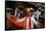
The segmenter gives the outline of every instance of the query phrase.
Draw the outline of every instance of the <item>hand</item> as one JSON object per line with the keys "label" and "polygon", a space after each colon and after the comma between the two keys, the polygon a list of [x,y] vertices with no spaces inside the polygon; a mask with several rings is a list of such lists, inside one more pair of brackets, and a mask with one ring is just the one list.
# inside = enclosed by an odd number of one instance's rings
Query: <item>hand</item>
{"label": "hand", "polygon": [[38,23],[36,26],[39,28],[42,28],[43,26],[43,24],[42,23]]}

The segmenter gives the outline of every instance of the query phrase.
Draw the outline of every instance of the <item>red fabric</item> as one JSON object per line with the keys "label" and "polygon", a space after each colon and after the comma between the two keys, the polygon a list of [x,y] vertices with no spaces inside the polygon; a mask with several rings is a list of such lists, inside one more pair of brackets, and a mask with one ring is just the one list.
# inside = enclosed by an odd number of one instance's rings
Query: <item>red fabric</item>
{"label": "red fabric", "polygon": [[[26,18],[25,16],[25,20],[21,22],[16,22],[15,18],[13,17],[9,18],[6,19],[9,21],[9,22],[18,26],[23,26],[24,29],[26,29]],[[29,17],[29,28],[31,28],[31,19]]]}
{"label": "red fabric", "polygon": [[31,29],[32,28],[31,23],[31,17],[29,17],[29,29]]}
{"label": "red fabric", "polygon": [[24,27],[23,29],[25,30],[26,28],[26,17],[25,19],[24,24],[23,28]]}
{"label": "red fabric", "polygon": [[[15,22],[17,21],[11,18],[7,18],[8,21],[11,21],[9,22],[18,26],[24,26],[25,21],[19,22]],[[13,18],[14,18],[14,17],[13,16]]]}

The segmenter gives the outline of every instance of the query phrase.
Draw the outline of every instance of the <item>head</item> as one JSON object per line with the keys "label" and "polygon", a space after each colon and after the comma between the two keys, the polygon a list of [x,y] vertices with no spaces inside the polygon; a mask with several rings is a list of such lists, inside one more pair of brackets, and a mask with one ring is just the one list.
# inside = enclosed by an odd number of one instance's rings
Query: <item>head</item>
{"label": "head", "polygon": [[13,9],[11,8],[6,8],[6,16],[9,18],[11,15]]}
{"label": "head", "polygon": [[25,14],[28,14],[32,12],[32,7],[24,7],[23,11],[24,11]]}

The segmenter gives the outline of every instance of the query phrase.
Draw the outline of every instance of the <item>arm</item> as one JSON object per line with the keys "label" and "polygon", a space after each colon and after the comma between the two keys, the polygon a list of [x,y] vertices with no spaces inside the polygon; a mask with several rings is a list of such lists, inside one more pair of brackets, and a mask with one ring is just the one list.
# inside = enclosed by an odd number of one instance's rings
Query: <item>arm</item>
{"label": "arm", "polygon": [[31,18],[32,22],[34,22],[34,24],[37,24],[39,22],[35,21],[34,14]]}
{"label": "arm", "polygon": [[39,28],[44,26],[41,25],[43,24],[38,21],[35,21],[34,16],[31,17],[33,23]]}

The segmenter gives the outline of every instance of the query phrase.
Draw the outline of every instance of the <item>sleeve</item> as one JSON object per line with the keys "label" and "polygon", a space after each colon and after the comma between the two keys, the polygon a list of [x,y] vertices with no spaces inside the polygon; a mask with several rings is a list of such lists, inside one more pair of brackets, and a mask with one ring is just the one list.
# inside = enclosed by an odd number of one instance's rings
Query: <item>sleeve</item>
{"label": "sleeve", "polygon": [[37,25],[37,24],[39,22],[35,21],[34,14],[31,18],[32,22]]}
{"label": "sleeve", "polygon": [[15,10],[15,17],[17,14],[17,10]]}

